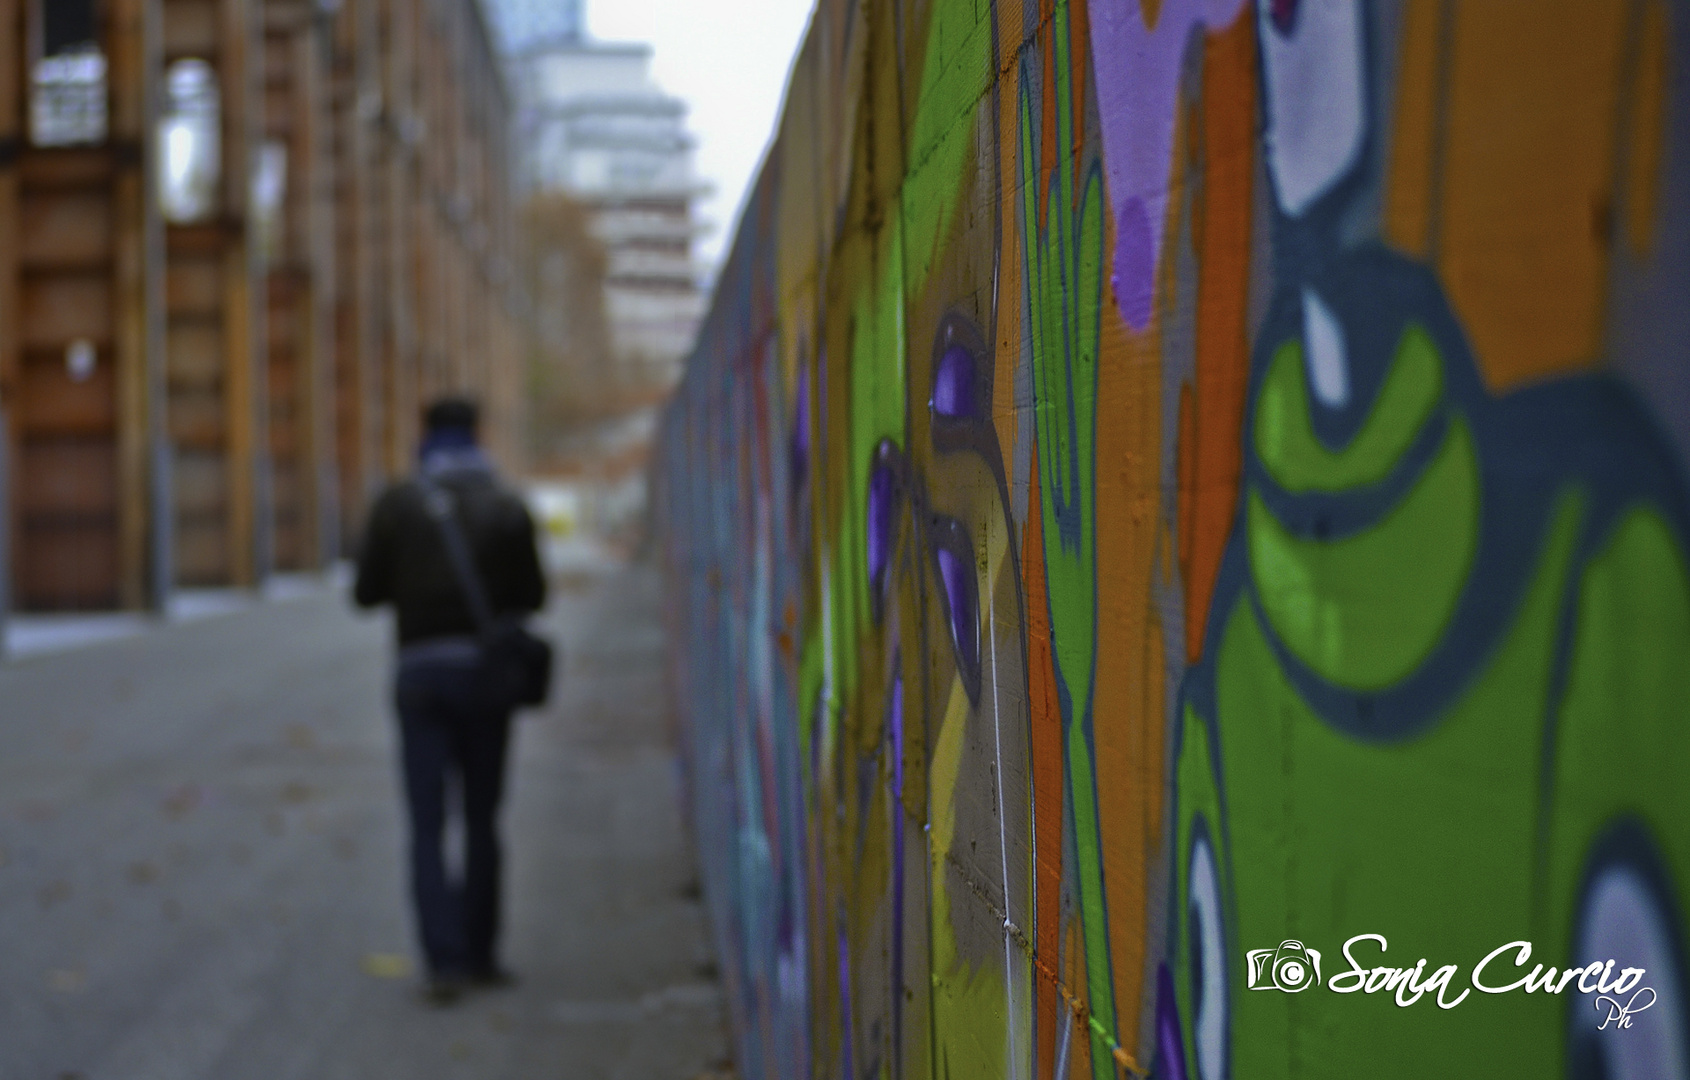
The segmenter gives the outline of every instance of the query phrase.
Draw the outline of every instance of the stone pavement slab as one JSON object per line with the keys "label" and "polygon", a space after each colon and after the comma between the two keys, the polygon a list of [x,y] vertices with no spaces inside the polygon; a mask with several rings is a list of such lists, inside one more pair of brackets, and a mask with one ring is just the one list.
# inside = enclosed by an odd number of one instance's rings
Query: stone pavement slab
{"label": "stone pavement slab", "polygon": [[0,666],[0,1080],[382,1080],[700,1077],[721,1066],[726,1050],[722,995],[714,976],[664,733],[657,584],[648,570],[631,568],[580,583],[559,597],[546,621],[566,649],[565,679],[551,706],[519,722],[507,816],[507,961],[521,982],[439,1011],[417,1001],[413,938],[402,868],[402,820],[388,692],[388,622],[350,614],[342,596],[323,592]]}

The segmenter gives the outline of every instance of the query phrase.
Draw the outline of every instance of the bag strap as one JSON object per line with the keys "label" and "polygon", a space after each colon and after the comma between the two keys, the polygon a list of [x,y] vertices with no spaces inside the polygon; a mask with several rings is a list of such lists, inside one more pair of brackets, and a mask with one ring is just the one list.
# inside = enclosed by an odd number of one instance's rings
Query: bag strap
{"label": "bag strap", "polygon": [[454,513],[452,496],[429,478],[420,475],[416,481],[422,494],[425,510],[436,525],[446,550],[453,572],[480,633],[487,634],[494,624],[494,615],[484,583],[475,565],[462,530]]}

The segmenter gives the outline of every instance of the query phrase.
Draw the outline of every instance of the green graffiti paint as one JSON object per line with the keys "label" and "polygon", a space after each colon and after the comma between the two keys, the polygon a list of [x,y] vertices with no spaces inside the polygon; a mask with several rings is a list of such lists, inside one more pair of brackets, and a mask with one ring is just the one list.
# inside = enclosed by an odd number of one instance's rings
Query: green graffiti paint
{"label": "green graffiti paint", "polygon": [[[1380,963],[1412,965],[1417,957],[1444,954],[1472,963],[1498,944],[1530,933],[1531,889],[1542,723],[1548,711],[1559,619],[1586,501],[1570,491],[1559,502],[1511,628],[1468,692],[1446,710],[1427,734],[1401,745],[1358,741],[1329,726],[1303,701],[1278,663],[1263,627],[1243,598],[1231,608],[1217,658],[1218,757],[1223,767],[1230,879],[1237,920],[1231,986],[1244,990],[1243,949],[1269,948],[1293,936],[1327,952],[1329,973],[1343,966],[1337,949],[1353,933],[1387,933],[1392,947]],[[1424,1045],[1427,1009],[1369,1008],[1366,1023],[1354,1022],[1355,1001],[1337,994],[1240,993],[1234,995],[1232,1045],[1259,1048],[1251,1055],[1251,1075],[1286,1078],[1318,1072],[1320,1061],[1378,1061],[1381,1075],[1413,1075],[1413,1047]],[[1441,1048],[1477,1075],[1552,1075],[1559,1013],[1500,998],[1438,1015]],[[1182,823],[1210,807],[1194,762],[1183,761],[1205,744],[1188,724],[1180,774]],[[1326,1033],[1323,1046],[1285,1047],[1287,1025]],[[1523,1025],[1539,1037],[1509,1042],[1495,1038],[1496,1023]],[[1485,884],[1451,889],[1450,882]]]}
{"label": "green graffiti paint", "polygon": [[[1183,735],[1174,774],[1179,803],[1183,812],[1177,824],[1176,846],[1173,855],[1175,870],[1171,908],[1182,941],[1194,943],[1190,872],[1192,853],[1201,827],[1214,850],[1223,925],[1223,941],[1236,941],[1237,928],[1230,920],[1228,867],[1222,831],[1224,821],[1217,783],[1218,767],[1207,726],[1188,705],[1183,712]],[[1195,1021],[1200,1012],[1197,1006],[1198,990],[1192,947],[1173,950],[1168,958],[1181,999],[1188,1004],[1187,1012]],[[1195,1022],[1182,1032],[1185,1061],[1198,1061]],[[1224,1028],[1228,987],[1205,988],[1217,995],[1210,1007],[1224,1010],[1220,1022]],[[1228,971],[1227,982],[1243,981]]]}
{"label": "green graffiti paint", "polygon": [[1255,439],[1258,456],[1269,475],[1289,492],[1339,492],[1385,480],[1433,413],[1442,391],[1442,365],[1435,346],[1423,328],[1411,323],[1404,331],[1387,378],[1364,425],[1347,447],[1334,453],[1319,442],[1311,423],[1301,341],[1286,341],[1276,351],[1262,386],[1255,419]]}
{"label": "green graffiti paint", "polygon": [[937,254],[951,233],[963,193],[965,172],[976,152],[976,128],[972,115],[990,89],[992,30],[988,6],[949,0],[936,4],[928,30],[916,110],[909,145],[910,164],[900,196],[907,227],[905,272],[911,296],[923,292]]}
{"label": "green graffiti paint", "polygon": [[1408,676],[1437,644],[1461,596],[1477,545],[1480,507],[1479,474],[1472,436],[1464,420],[1454,417],[1437,454],[1404,500],[1380,523],[1352,537],[1334,541],[1308,540],[1292,536],[1273,516],[1257,492],[1248,496],[1247,527],[1252,573],[1264,612],[1287,649],[1324,678],[1350,689],[1376,692]]}
{"label": "green graffiti paint", "polygon": [[[1094,769],[1091,754],[1091,712],[1096,649],[1095,443],[1097,371],[1103,301],[1104,226],[1101,170],[1094,164],[1077,177],[1074,157],[1069,6],[1059,2],[1052,23],[1057,165],[1050,177],[1041,175],[1028,68],[1023,67],[1018,102],[1027,319],[1031,335],[1045,561],[1053,648],[1063,714],[1070,806],[1073,817],[1090,1010],[1112,1031],[1116,1031]],[[1108,1042],[1097,1042],[1091,1059],[1098,1078],[1113,1076]]]}
{"label": "green graffiti paint", "polygon": [[[1576,624],[1554,741],[1556,749],[1547,840],[1548,924],[1572,925],[1591,840],[1622,819],[1632,821],[1651,836],[1674,881],[1690,881],[1690,842],[1681,826],[1690,819],[1690,784],[1685,783],[1687,760],[1682,745],[1667,744],[1660,735],[1663,718],[1683,723],[1690,711],[1690,570],[1669,526],[1653,508],[1640,505],[1625,512],[1584,570],[1576,603]],[[1638,627],[1647,627],[1647,648],[1639,648]]]}

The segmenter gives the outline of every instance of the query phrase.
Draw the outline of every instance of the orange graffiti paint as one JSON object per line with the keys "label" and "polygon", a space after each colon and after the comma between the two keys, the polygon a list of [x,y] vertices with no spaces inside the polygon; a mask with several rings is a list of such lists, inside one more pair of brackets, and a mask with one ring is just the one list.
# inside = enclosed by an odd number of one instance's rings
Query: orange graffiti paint
{"label": "orange graffiti paint", "polygon": [[1193,664],[1201,654],[1209,605],[1235,511],[1242,459],[1240,441],[1249,361],[1247,336],[1256,76],[1255,20],[1241,17],[1230,29],[1207,38],[1204,63],[1202,148],[1205,172],[1198,241],[1200,273],[1197,302],[1196,377],[1189,428],[1182,422],[1180,449],[1182,570],[1186,588],[1186,657]]}
{"label": "orange graffiti paint", "polygon": [[1439,42],[1447,15],[1447,0],[1409,0],[1403,11],[1398,80],[1395,98],[1394,140],[1388,149],[1383,228],[1387,240],[1407,255],[1424,258],[1429,253],[1433,215],[1433,189],[1440,67]]}
{"label": "orange graffiti paint", "polygon": [[1144,923],[1148,893],[1148,869],[1155,852],[1146,835],[1146,821],[1157,815],[1162,796],[1160,776],[1145,773],[1147,743],[1160,747],[1163,719],[1144,712],[1146,681],[1162,682],[1160,650],[1153,659],[1148,645],[1157,617],[1149,602],[1159,517],[1161,421],[1160,328],[1155,321],[1144,334],[1133,334],[1111,304],[1105,308],[1098,369],[1098,416],[1096,439],[1097,649],[1093,720],[1098,806],[1117,1037],[1130,1043],[1137,1025],[1145,963]]}
{"label": "orange graffiti paint", "polygon": [[[1060,900],[1062,873],[1063,782],[1062,722],[1058,703],[1045,580],[1039,484],[1032,483],[1022,561],[1026,586],[1027,653],[1031,724],[1031,760],[1033,779],[1035,870],[1035,953],[1038,1054],[1041,1075],[1049,1075],[1055,1065],[1056,1031],[1046,1019],[1067,1013],[1058,993]],[[1032,474],[1037,477],[1039,448],[1034,444]]]}
{"label": "orange graffiti paint", "polygon": [[1531,4],[1461,3],[1453,13],[1439,184],[1435,257],[1438,269],[1487,383],[1496,391],[1593,364],[1599,356],[1615,193],[1617,127],[1627,58],[1624,47],[1630,4],[1622,0],[1540,0]]}

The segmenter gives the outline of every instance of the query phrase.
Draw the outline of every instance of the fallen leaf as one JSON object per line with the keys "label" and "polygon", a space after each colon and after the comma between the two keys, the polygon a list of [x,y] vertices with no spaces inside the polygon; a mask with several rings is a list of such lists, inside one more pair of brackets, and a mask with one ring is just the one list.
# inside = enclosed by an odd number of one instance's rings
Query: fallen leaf
{"label": "fallen leaf", "polygon": [[162,809],[166,816],[173,820],[181,818],[198,806],[201,800],[201,792],[193,785],[185,785],[170,793],[162,802]]}
{"label": "fallen leaf", "polygon": [[49,972],[47,979],[49,987],[55,992],[70,993],[81,990],[85,984],[87,978],[82,970],[74,969],[56,969]]}
{"label": "fallen leaf", "polygon": [[284,802],[298,804],[306,802],[313,798],[315,794],[313,788],[303,782],[292,781],[283,786],[281,796]]}
{"label": "fallen leaf", "polygon": [[364,973],[372,977],[384,979],[404,979],[412,974],[412,966],[408,957],[402,954],[388,953],[369,953],[362,958],[360,966]]}

